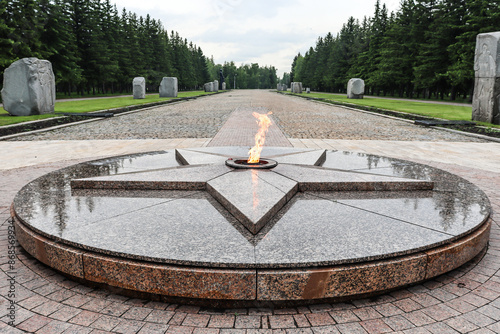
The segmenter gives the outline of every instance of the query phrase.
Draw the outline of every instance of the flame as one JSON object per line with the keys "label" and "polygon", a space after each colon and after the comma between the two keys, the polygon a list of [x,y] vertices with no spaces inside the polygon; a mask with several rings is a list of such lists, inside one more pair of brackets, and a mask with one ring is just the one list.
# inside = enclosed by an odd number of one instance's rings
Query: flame
{"label": "flame", "polygon": [[259,130],[255,136],[255,146],[251,148],[248,153],[249,157],[246,163],[258,163],[260,160],[260,155],[265,141],[265,137],[269,127],[272,123],[268,116],[273,113],[271,112],[264,114],[260,114],[254,111],[252,114],[256,119],[257,117],[257,122],[259,126]]}

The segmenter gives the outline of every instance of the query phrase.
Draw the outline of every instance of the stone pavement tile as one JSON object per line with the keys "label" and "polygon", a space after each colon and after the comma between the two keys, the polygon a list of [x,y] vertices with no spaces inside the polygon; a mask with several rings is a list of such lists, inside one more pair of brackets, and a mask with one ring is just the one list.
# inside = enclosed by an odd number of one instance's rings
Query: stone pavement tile
{"label": "stone pavement tile", "polygon": [[467,320],[462,316],[457,316],[459,317],[452,318],[445,321],[446,324],[461,333],[466,333],[475,330],[480,328]]}
{"label": "stone pavement tile", "polygon": [[268,317],[271,329],[290,328],[296,328],[296,327],[293,315],[273,315],[275,316],[270,316]]}
{"label": "stone pavement tile", "polygon": [[30,310],[44,303],[48,302],[48,298],[36,294],[32,296],[17,303],[17,305],[27,309]]}
{"label": "stone pavement tile", "polygon": [[312,329],[308,328],[299,328],[295,329],[288,329],[284,330],[284,333],[280,331],[283,331],[278,329],[277,330],[273,330],[273,334],[277,331],[277,333],[290,334],[313,334],[313,333]]}
{"label": "stone pavement tile", "polygon": [[54,292],[46,296],[48,298],[54,301],[59,302],[63,301],[75,295],[75,293],[69,290],[62,288],[63,289]]}
{"label": "stone pavement tile", "polygon": [[219,329],[215,328],[195,328],[193,332],[193,334],[217,334],[221,331]]}
{"label": "stone pavement tile", "polygon": [[64,306],[61,304],[53,301],[49,301],[32,309],[33,312],[43,315],[48,316]]}
{"label": "stone pavement tile", "polygon": [[175,313],[171,311],[159,310],[152,310],[152,312],[143,320],[147,322],[151,322],[163,324],[167,324],[174,315]]}
{"label": "stone pavement tile", "polygon": [[383,318],[383,321],[391,328],[396,331],[400,331],[408,329],[415,327],[413,324],[401,315],[397,315],[389,317]]}
{"label": "stone pavement tile", "polygon": [[50,318],[62,321],[67,321],[72,318],[76,316],[78,313],[82,312],[82,310],[78,308],[70,307],[72,306],[61,305],[61,308],[60,308],[55,312],[50,315]]}
{"label": "stone pavement tile", "polygon": [[208,327],[213,328],[233,328],[233,327],[235,323],[235,315],[221,314],[219,315],[212,315],[208,324]]}
{"label": "stone pavement tile", "polygon": [[328,312],[325,312],[321,313],[315,313],[307,314],[306,316],[309,321],[313,327],[320,326],[328,325],[332,325],[336,323],[335,322]]}
{"label": "stone pavement tile", "polygon": [[473,292],[470,293],[465,295],[461,297],[459,297],[461,301],[462,300],[465,301],[477,307],[480,307],[489,303],[491,301],[477,295]]}
{"label": "stone pavement tile", "polygon": [[145,324],[145,323],[140,321],[127,319],[121,319],[119,323],[113,330],[113,332],[121,333],[126,334],[134,334],[138,332]]}
{"label": "stone pavement tile", "polygon": [[374,309],[381,314],[386,317],[401,314],[403,313],[403,311],[392,303],[388,303],[384,304],[378,305],[373,306]]}
{"label": "stone pavement tile", "polygon": [[424,328],[430,331],[431,333],[436,334],[458,334],[460,333],[443,322],[438,322],[440,323],[429,324],[431,325],[426,325]]}
{"label": "stone pavement tile", "polygon": [[65,334],[85,334],[90,333],[94,330],[92,328],[76,325],[72,325],[62,333]]}
{"label": "stone pavement tile", "polygon": [[477,295],[490,301],[500,298],[500,292],[497,292],[489,289],[483,286],[481,286],[476,289],[473,292]]}
{"label": "stone pavement tile", "polygon": [[343,334],[367,334],[368,332],[358,323],[348,323],[344,324],[340,324],[336,325],[337,329]]}
{"label": "stone pavement tile", "polygon": [[186,317],[188,313],[176,312],[169,322],[169,325],[176,326],[180,326]]}
{"label": "stone pavement tile", "polygon": [[436,298],[427,293],[417,293],[419,294],[415,294],[411,299],[425,307],[427,307],[435,305],[440,303],[440,301]]}
{"label": "stone pavement tile", "polygon": [[430,324],[435,322],[435,320],[431,318],[422,312],[421,310],[417,310],[409,313],[403,314],[404,317],[416,326],[419,327],[425,325]]}
{"label": "stone pavement tile", "polygon": [[456,284],[457,283],[450,283],[452,284],[447,284],[442,287],[442,288],[448,292],[458,296],[462,296],[470,292],[471,290],[464,286]]}
{"label": "stone pavement tile", "polygon": [[113,302],[100,298],[93,298],[93,299],[89,301],[81,306],[82,309],[90,311],[99,312],[105,308],[105,307],[110,305]]}
{"label": "stone pavement tile", "polygon": [[168,304],[166,303],[154,301],[150,301],[144,306],[153,309],[164,310],[167,308]]}
{"label": "stone pavement tile", "polygon": [[183,326],[202,327],[206,327],[210,319],[210,315],[196,314],[187,314],[187,315],[182,323]]}
{"label": "stone pavement tile", "polygon": [[43,327],[36,331],[37,334],[57,334],[62,333],[71,326],[69,323],[61,321],[56,320],[52,320],[52,321]]}
{"label": "stone pavement tile", "polygon": [[164,333],[168,330],[169,326],[164,324],[156,324],[146,323],[140,330],[138,333],[139,334],[151,334]]}
{"label": "stone pavement tile", "polygon": [[498,334],[498,332],[496,333],[486,328],[483,328],[470,332],[470,334]]}
{"label": "stone pavement tile", "polygon": [[122,315],[126,312],[131,308],[131,306],[116,302],[115,302],[111,304],[110,304],[100,311],[100,313],[106,314],[114,316],[118,316],[118,317]]}
{"label": "stone pavement tile", "polygon": [[3,334],[21,334],[25,333],[25,332],[8,325],[2,322],[0,322],[0,332]]}
{"label": "stone pavement tile", "polygon": [[[285,330],[279,329],[274,329],[276,330],[270,329],[247,329],[246,332],[246,334],[268,334],[281,333],[285,333]],[[230,331],[232,330],[227,330]],[[233,330],[235,330],[234,328]]]}
{"label": "stone pavement tile", "polygon": [[269,308],[249,308],[248,310],[248,314],[251,315],[272,315],[273,313],[271,309]]}
{"label": "stone pavement tile", "polygon": [[297,327],[302,328],[309,327],[311,326],[308,320],[307,319],[306,315],[302,314],[294,314],[293,317],[297,326]]}
{"label": "stone pavement tile", "polygon": [[460,315],[460,313],[452,308],[443,304],[440,304],[425,308],[421,311],[435,320],[438,321],[442,321],[458,315]]}
{"label": "stone pavement tile", "polygon": [[88,302],[92,300],[92,298],[84,295],[78,294],[75,295],[63,301],[62,303],[67,305],[75,307],[79,307]]}
{"label": "stone pavement tile", "polygon": [[252,329],[252,328],[256,329],[261,327],[261,318],[260,316],[252,315],[243,315],[239,316],[236,316],[235,323],[235,328],[237,328]]}
{"label": "stone pavement tile", "polygon": [[336,310],[338,311],[334,311],[330,312],[330,314],[337,324],[338,323],[343,323],[359,321],[360,319],[350,310]]}
{"label": "stone pavement tile", "polygon": [[55,284],[50,283],[45,285],[44,285],[35,289],[32,291],[43,296],[46,296],[55,292],[62,289],[61,287]]}
{"label": "stone pavement tile", "polygon": [[477,309],[477,311],[497,321],[500,321],[500,309],[490,304],[486,305]]}
{"label": "stone pavement tile", "polygon": [[376,319],[372,320],[369,320],[360,322],[361,325],[368,333],[373,334],[387,333],[392,332],[392,329],[381,319]]}
{"label": "stone pavement tile", "polygon": [[422,305],[409,298],[405,298],[405,299],[398,300],[393,302],[394,305],[399,308],[405,312],[409,312],[417,310],[422,308]]}
{"label": "stone pavement tile", "polygon": [[445,303],[445,305],[446,305],[456,310],[461,313],[466,313],[476,309],[476,307],[464,301],[457,298],[451,301]]}
{"label": "stone pavement tile", "polygon": [[358,317],[362,320],[369,320],[373,319],[380,318],[383,316],[371,307],[363,307],[365,308],[354,309],[352,310],[356,315]]}
{"label": "stone pavement tile", "polygon": [[171,327],[170,325],[166,333],[171,334],[192,334],[195,328],[193,327],[188,327],[172,325]]}
{"label": "stone pavement tile", "polygon": [[418,327],[420,328],[414,328],[406,330],[403,331],[404,334],[432,334],[431,332],[426,329],[422,327]]}
{"label": "stone pavement tile", "polygon": [[304,306],[298,306],[297,308],[297,312],[301,314],[304,314],[311,313],[310,309],[308,307]]}
{"label": "stone pavement tile", "polygon": [[152,310],[148,308],[138,307],[131,307],[130,309],[125,312],[122,316],[124,318],[134,320],[143,320],[150,314]]}
{"label": "stone pavement tile", "polygon": [[433,290],[428,293],[435,298],[443,302],[449,301],[454,299],[458,296],[454,294],[449,292],[442,288],[437,288]]}
{"label": "stone pavement tile", "polygon": [[312,328],[313,333],[316,334],[338,334],[340,333],[338,329],[333,325],[328,325],[330,326],[324,326],[316,327]]}
{"label": "stone pavement tile", "polygon": [[465,319],[478,326],[479,327],[485,327],[492,324],[493,323],[495,323],[495,320],[491,319],[491,318],[476,311],[470,311],[472,312],[465,313],[463,316]]}
{"label": "stone pavement tile", "polygon": [[15,327],[19,329],[29,332],[33,333],[35,332],[46,325],[52,321],[50,318],[44,316],[38,315],[33,315],[33,316],[24,321]]}
{"label": "stone pavement tile", "polygon": [[101,314],[89,311],[84,310],[68,321],[71,323],[82,326],[88,326],[95,321],[101,316]]}
{"label": "stone pavement tile", "polygon": [[28,289],[32,290],[47,284],[50,282],[46,279],[41,277],[38,277],[30,281],[23,283],[23,286]]}
{"label": "stone pavement tile", "polygon": [[496,333],[500,333],[500,322],[496,322],[493,324],[486,327]]}
{"label": "stone pavement tile", "polygon": [[95,321],[91,324],[91,327],[94,328],[109,331],[113,330],[120,322],[120,318],[104,315],[102,315]]}

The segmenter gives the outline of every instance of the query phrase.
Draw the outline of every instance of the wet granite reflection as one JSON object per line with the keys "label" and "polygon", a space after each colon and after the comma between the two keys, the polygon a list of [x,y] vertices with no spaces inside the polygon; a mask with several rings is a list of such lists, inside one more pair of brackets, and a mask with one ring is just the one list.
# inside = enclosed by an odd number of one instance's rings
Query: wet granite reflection
{"label": "wet granite reflection", "polygon": [[[243,156],[249,149],[245,147],[227,147],[172,150],[108,158],[84,163],[47,174],[28,184],[16,195],[14,206],[17,216],[33,230],[53,240],[102,253],[157,262],[225,267],[261,267],[266,268],[326,265],[371,260],[412,253],[446,243],[472,232],[485,222],[490,212],[489,201],[482,191],[473,184],[457,176],[432,167],[401,160],[359,153],[305,149],[264,148],[263,157],[281,161],[277,169],[260,173],[257,180],[268,188],[281,189],[284,181],[292,183],[293,191],[284,191],[282,208],[271,214],[261,212],[268,222],[258,233],[251,233],[240,223],[245,210],[236,211],[230,206],[251,207],[252,203],[239,203],[253,196],[239,196],[238,192],[253,192],[252,187],[244,187],[237,177],[241,172],[229,170],[226,176],[212,176],[204,183],[215,185],[221,196],[217,197],[209,189],[191,190],[71,189],[71,180],[99,177],[122,180],[143,178],[145,183],[154,181],[144,175],[166,175],[175,167],[187,164],[193,180],[197,178],[196,173],[222,163],[225,158]],[[331,175],[342,175],[342,182],[347,185],[354,180],[384,180],[411,184],[415,180],[434,182],[434,190],[396,191],[367,191],[359,186],[360,191],[316,191],[299,191],[301,179],[310,181],[313,170],[322,175],[318,183],[326,182]],[[225,195],[225,187],[233,187],[229,192],[231,196]]]}

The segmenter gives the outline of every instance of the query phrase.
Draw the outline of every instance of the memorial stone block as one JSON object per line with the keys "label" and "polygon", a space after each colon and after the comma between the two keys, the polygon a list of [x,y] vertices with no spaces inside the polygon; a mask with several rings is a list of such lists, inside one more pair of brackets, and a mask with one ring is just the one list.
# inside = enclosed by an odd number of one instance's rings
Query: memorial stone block
{"label": "memorial stone block", "polygon": [[178,82],[176,77],[164,77],[161,82],[159,90],[159,96],[162,97],[177,97],[178,93]]}
{"label": "memorial stone block", "polygon": [[143,77],[135,77],[133,80],[133,98],[136,99],[145,99],[146,93],[146,87],[145,78]]}
{"label": "memorial stone block", "polygon": [[222,90],[226,90],[226,82],[222,82]]}
{"label": "memorial stone block", "polygon": [[218,80],[214,80],[213,83],[212,89],[213,89],[212,91],[214,92],[218,92],[219,88],[219,82]]}
{"label": "memorial stone block", "polygon": [[347,98],[354,99],[361,99],[363,98],[365,85],[363,80],[359,78],[353,78],[349,80],[347,87]]}
{"label": "memorial stone block", "polygon": [[17,116],[25,116],[52,113],[54,112],[55,98],[55,79],[51,63],[46,60],[41,60],[37,58],[23,58],[11,64],[4,72],[3,88],[1,92],[4,109],[12,115]]}
{"label": "memorial stone block", "polygon": [[500,32],[478,34],[476,41],[475,59],[474,63],[475,77],[475,82],[472,107],[472,120],[496,124],[500,124],[500,36]]}

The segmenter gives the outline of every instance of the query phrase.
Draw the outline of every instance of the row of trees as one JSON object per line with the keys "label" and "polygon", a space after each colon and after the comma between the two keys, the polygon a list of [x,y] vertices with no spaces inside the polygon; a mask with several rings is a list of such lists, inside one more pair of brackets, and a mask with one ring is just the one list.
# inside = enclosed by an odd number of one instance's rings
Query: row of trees
{"label": "row of trees", "polygon": [[311,47],[304,55],[299,54],[293,59],[290,81],[302,81],[304,85],[320,91],[345,92],[348,80],[355,77],[364,79],[367,94],[386,94],[413,97],[443,97],[447,95],[453,100],[458,94],[471,96],[474,83],[474,58],[476,35],[480,33],[500,30],[500,0],[402,0],[398,11],[389,15],[385,6],[376,1],[374,17],[364,18],[362,23],[351,16],[335,37],[330,33],[318,39],[315,47]]}
{"label": "row of trees", "polygon": [[206,58],[200,48],[184,39],[176,32],[167,33],[159,20],[152,19],[148,14],[145,18],[124,10],[120,14],[115,5],[111,5],[110,0],[0,0],[0,74],[15,60],[26,57],[36,57],[51,61],[56,78],[58,91],[70,92],[75,89],[82,93],[129,91],[133,77],[142,76],[146,78],[150,90],[156,90],[163,76],[178,76],[180,90],[196,88],[211,80]]}
{"label": "row of trees", "polygon": [[209,65],[211,75],[216,75],[215,79],[219,80],[219,71],[222,69],[225,79],[227,88],[250,89],[265,89],[276,88],[278,81],[276,70],[275,66],[268,66],[260,67],[258,63],[247,64],[243,64],[236,68],[234,61],[226,62],[222,65],[218,64],[214,65],[213,60],[210,60]]}

